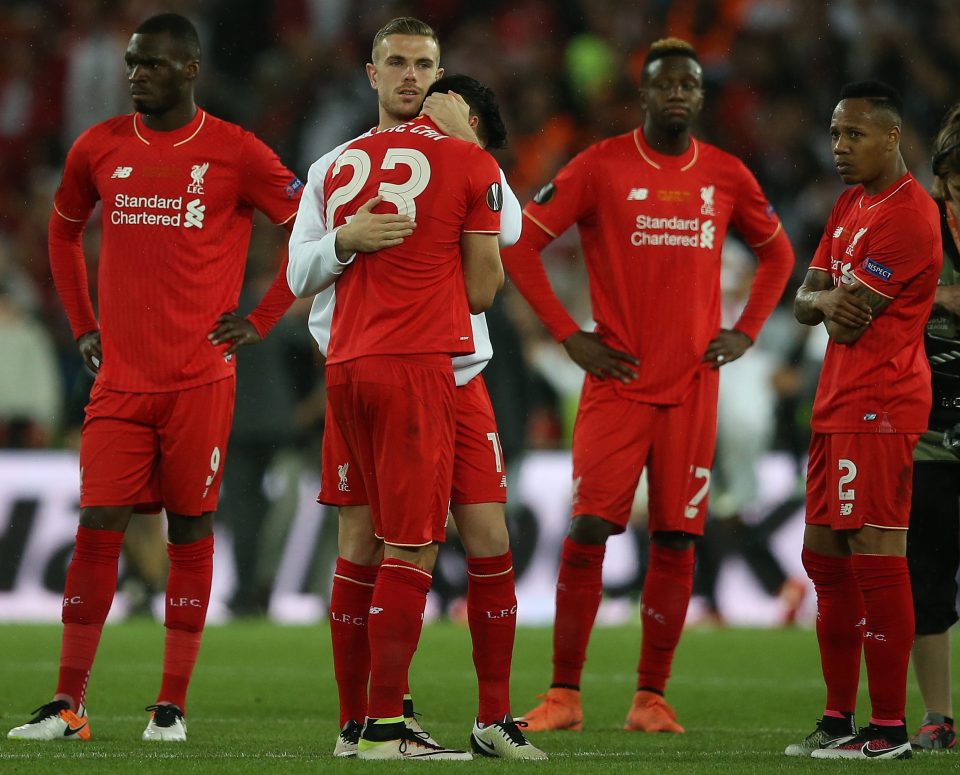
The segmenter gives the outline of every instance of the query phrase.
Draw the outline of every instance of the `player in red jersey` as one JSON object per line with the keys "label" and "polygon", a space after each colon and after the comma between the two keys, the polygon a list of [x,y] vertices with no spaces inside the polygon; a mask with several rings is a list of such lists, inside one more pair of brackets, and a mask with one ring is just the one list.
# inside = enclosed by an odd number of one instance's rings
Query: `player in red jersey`
{"label": "player in red jersey", "polygon": [[[506,480],[496,421],[481,373],[493,354],[483,314],[471,316],[475,352],[452,359],[457,389],[457,426],[451,511],[467,556],[467,604],[479,700],[471,747],[479,753],[504,758],[539,758],[544,755],[527,741],[510,716],[509,679],[516,624],[516,600],[510,540],[505,521]],[[361,488],[353,484],[359,471],[332,424],[324,435],[320,502],[339,507],[338,558],[330,596],[329,613],[333,659],[340,704],[340,728],[333,756],[355,756],[366,708],[369,673],[368,609],[384,545],[373,534],[370,510]],[[499,147],[506,137],[493,93],[465,75],[435,80],[439,74],[439,44],[431,27],[416,19],[402,16],[385,24],[375,36],[367,72],[379,98],[379,124],[372,132],[396,126],[416,116],[425,92],[424,110],[449,134],[466,139],[476,138],[482,146]],[[328,170],[353,139],[322,156],[311,167],[290,245],[289,284],[298,296],[314,295],[309,329],[326,357],[336,300],[333,282],[358,255],[400,243],[415,227],[406,215],[369,213],[365,205],[348,225],[329,233],[322,215],[326,209],[322,184]],[[520,236],[522,216],[519,204],[501,172],[504,202],[500,215],[500,245],[513,244]],[[437,742],[418,724],[411,695],[404,698],[404,722],[426,742]],[[471,113],[458,114],[460,93],[467,99]]]}
{"label": "player in red jersey", "polygon": [[444,135],[429,118],[423,117],[354,141],[338,158],[324,178],[325,221],[329,230],[339,227],[373,197],[383,197],[373,212],[397,212],[419,223],[415,232],[399,245],[359,257],[339,277],[326,366],[330,424],[337,429],[362,475],[353,481],[371,507],[375,536],[384,543],[383,560],[374,583],[369,613],[370,676],[367,716],[356,756],[365,759],[470,759],[470,754],[433,745],[410,731],[402,718],[407,671],[419,639],[422,617],[438,543],[443,540],[453,471],[456,389],[450,357],[474,351],[469,313],[482,312],[490,303],[503,278],[496,238],[502,204],[500,172],[493,158],[472,144]]}
{"label": "player in red jersey", "polygon": [[[752,175],[739,160],[691,136],[690,127],[703,105],[702,73],[694,49],[684,41],[666,38],[653,44],[644,64],[641,93],[647,116],[641,129],[593,145],[568,163],[523,211],[527,218],[520,242],[503,254],[508,274],[570,357],[587,371],[573,436],[573,520],[562,551],[557,590],[552,684],[542,703],[524,716],[530,730],[580,729],[583,719],[579,689],[586,648],[600,602],[602,564],[607,538],[624,531],[642,468],[649,469],[651,557],[641,604],[643,634],[637,691],[625,724],[625,730],[683,732],[663,695],[692,589],[693,539],[703,533],[715,436],[719,367],[740,357],[750,347],[782,292],[792,266],[793,252],[778,220]],[[553,294],[538,252],[576,222],[589,273],[595,332],[581,331]],[[729,225],[737,229],[760,259],[748,304],[733,330],[720,330],[720,252]]]}
{"label": "player in red jersey", "polygon": [[[194,105],[194,84],[200,69],[199,39],[191,22],[178,14],[161,14],[143,22],[130,39],[125,58],[135,112],[96,125],[83,134],[70,150],[50,221],[49,238],[52,273],[85,362],[97,374],[81,435],[81,512],[76,544],[66,579],[59,681],[52,701],[38,709],[32,721],[11,731],[9,737],[43,740],[89,738],[89,728],[83,706],[87,680],[116,587],[117,564],[124,533],[135,506],[161,503],[167,510],[170,567],[166,598],[166,634],[162,684],[143,738],[147,740],[185,740],[186,692],[197,656],[209,598],[213,563],[213,523],[234,401],[235,353],[239,346],[258,342],[293,302],[283,268],[256,310],[246,320],[235,315],[255,208],[289,230],[296,213],[301,183],[258,138],[236,126],[216,118]],[[97,202],[102,206],[98,322],[89,299],[81,235]]]}
{"label": "player in red jersey", "polygon": [[[930,197],[908,171],[900,154],[901,100],[896,91],[883,83],[868,81],[845,86],[829,125],[836,168],[848,188],[835,204],[819,246],[795,301],[795,317],[805,325],[825,324],[829,339],[814,405],[807,479],[807,511],[802,562],[818,593],[817,633],[827,694],[823,716],[807,739],[786,748],[787,755],[821,758],[907,758],[912,755],[905,724],[906,675],[914,632],[914,615],[905,549],[911,498],[912,451],[926,427],[931,405],[931,377],[922,336],[930,315],[942,259],[938,209]],[[853,721],[862,652],[866,662],[872,713],[869,725],[858,732]]]}

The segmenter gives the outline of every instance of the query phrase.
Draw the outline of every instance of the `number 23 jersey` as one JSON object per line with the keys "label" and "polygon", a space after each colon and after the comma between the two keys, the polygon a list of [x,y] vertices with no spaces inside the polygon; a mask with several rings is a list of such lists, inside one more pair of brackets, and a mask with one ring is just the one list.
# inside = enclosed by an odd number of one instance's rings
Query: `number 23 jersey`
{"label": "number 23 jersey", "polygon": [[498,234],[503,199],[499,169],[493,157],[472,144],[442,134],[429,119],[423,118],[356,140],[329,169],[324,184],[327,230],[337,228],[378,193],[385,199],[373,211],[377,213],[401,212],[410,216],[418,227],[401,245],[358,257],[337,280],[336,300],[327,359],[328,365],[366,355],[443,353],[457,356],[474,351],[461,257],[461,240],[463,232]]}

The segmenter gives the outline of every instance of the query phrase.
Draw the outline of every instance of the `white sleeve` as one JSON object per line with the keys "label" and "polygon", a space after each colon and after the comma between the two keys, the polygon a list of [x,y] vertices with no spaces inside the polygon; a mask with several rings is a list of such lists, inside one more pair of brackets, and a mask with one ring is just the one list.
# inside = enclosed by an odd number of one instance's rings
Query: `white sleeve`
{"label": "white sleeve", "polygon": [[500,219],[500,231],[498,240],[501,247],[508,247],[515,244],[520,239],[522,228],[522,209],[518,199],[508,184],[504,171],[500,169],[503,194],[503,202]]}
{"label": "white sleeve", "polygon": [[342,144],[316,161],[310,168],[307,180],[289,241],[289,253],[287,273],[287,282],[294,295],[301,298],[309,297],[331,285],[354,259],[354,254],[345,262],[339,261],[336,254],[336,231],[328,232],[325,221],[324,181],[328,170],[344,150],[353,140]]}

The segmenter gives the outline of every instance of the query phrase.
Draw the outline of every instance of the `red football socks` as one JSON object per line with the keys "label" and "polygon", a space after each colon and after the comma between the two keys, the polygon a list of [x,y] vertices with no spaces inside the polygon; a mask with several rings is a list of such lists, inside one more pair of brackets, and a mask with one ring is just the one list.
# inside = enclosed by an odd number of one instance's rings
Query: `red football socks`
{"label": "red football socks", "polygon": [[692,590],[694,562],[694,550],[692,546],[682,551],[651,543],[649,563],[641,599],[642,638],[641,653],[638,669],[638,688],[663,694],[669,677],[675,650],[681,635]]}
{"label": "red football socks", "polygon": [[473,656],[478,681],[479,697],[478,721],[483,724],[499,722],[510,712],[509,680],[516,627],[517,606],[511,552],[498,556],[467,559],[468,586],[467,590],[468,621],[472,638]]}
{"label": "red football socks", "polygon": [[117,586],[118,562],[124,538],[123,532],[91,529],[80,526],[77,532],[74,552],[67,572],[62,611],[63,633],[57,694],[70,696],[77,707],[83,702],[88,678],[93,663],[105,620],[110,609]]}
{"label": "red football socks", "polygon": [[834,557],[818,554],[805,547],[802,552],[803,565],[816,590],[818,611],[816,628],[824,680],[827,690],[826,709],[837,714],[848,714],[854,712],[859,678],[863,634],[864,602],[853,571],[853,563],[849,557]]}
{"label": "red football socks", "polygon": [[915,620],[907,560],[903,557],[876,555],[852,555],[853,574],[861,591],[866,612],[866,624],[863,636],[863,648],[867,671],[872,710],[871,723],[883,726],[898,726],[902,724],[905,712],[907,671],[914,637]]}
{"label": "red football socks", "polygon": [[369,613],[368,633],[370,648],[370,682],[367,715],[371,718],[397,718],[403,716],[403,699],[408,670],[419,641],[427,595],[432,581],[431,575],[412,564],[395,558],[386,558],[380,567],[375,585]]}
{"label": "red football socks", "polygon": [[581,544],[574,542],[568,535],[563,543],[556,593],[556,611],[553,641],[554,652],[553,661],[554,666],[552,685],[570,688],[579,688],[588,643],[602,596],[602,566],[606,545]]}
{"label": "red football socks", "polygon": [[331,592],[329,616],[335,677],[337,682],[340,707],[340,728],[350,719],[362,724],[366,715],[368,682],[370,670],[370,650],[368,636],[368,618],[379,566],[361,566],[338,556]]}
{"label": "red football socks", "polygon": [[210,596],[213,568],[214,537],[211,535],[190,544],[167,544],[170,567],[166,593],[165,625],[166,629],[162,683],[156,702],[176,704],[186,715],[186,694],[199,651],[204,624]]}

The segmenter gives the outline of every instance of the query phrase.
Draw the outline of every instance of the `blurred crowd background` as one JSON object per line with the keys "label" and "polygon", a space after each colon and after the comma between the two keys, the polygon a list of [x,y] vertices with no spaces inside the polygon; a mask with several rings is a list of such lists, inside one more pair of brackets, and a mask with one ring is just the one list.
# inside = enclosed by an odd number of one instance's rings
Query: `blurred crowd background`
{"label": "blurred crowd background", "polygon": [[[789,305],[842,185],[833,168],[827,127],[841,84],[854,79],[881,78],[902,90],[906,104],[902,148],[910,170],[929,186],[929,147],[941,118],[957,97],[953,83],[960,66],[960,4],[953,0],[509,0],[165,0],[4,0],[0,5],[0,367],[0,447],[41,449],[73,446],[90,384],[51,281],[46,245],[47,223],[66,150],[89,125],[130,110],[122,56],[133,27],[153,13],[171,10],[189,15],[201,33],[204,54],[197,99],[206,110],[256,132],[302,179],[315,158],[377,122],[377,104],[363,70],[375,31],[393,16],[414,15],[433,25],[440,37],[445,71],[473,75],[496,90],[509,134],[509,148],[496,154],[522,204],[577,152],[598,139],[629,130],[643,122],[636,95],[643,59],[652,40],[670,35],[693,42],[704,66],[707,99],[696,135],[741,157],[759,180],[782,220],[798,256],[794,280],[749,359],[725,368],[714,504],[718,516],[743,516],[756,494],[755,460],[773,447],[794,457],[800,482],[809,411],[823,342],[794,323]],[[323,369],[306,329],[306,305],[299,302],[265,343],[240,354],[238,402],[222,511],[265,509],[269,492],[258,484],[280,454],[315,469],[323,420]],[[546,333],[510,285],[490,315],[496,355],[485,374],[495,404],[506,457],[517,461],[527,450],[566,448],[582,375]],[[577,320],[591,320],[585,272],[573,230],[552,245],[545,257],[554,286]],[[267,223],[255,230],[241,312],[250,310],[276,271],[286,235]],[[724,292],[729,324],[745,298],[754,265],[752,255],[732,239],[725,250]],[[94,299],[99,228],[94,218],[87,229],[86,242]],[[257,485],[238,504],[230,499],[252,481]]]}

